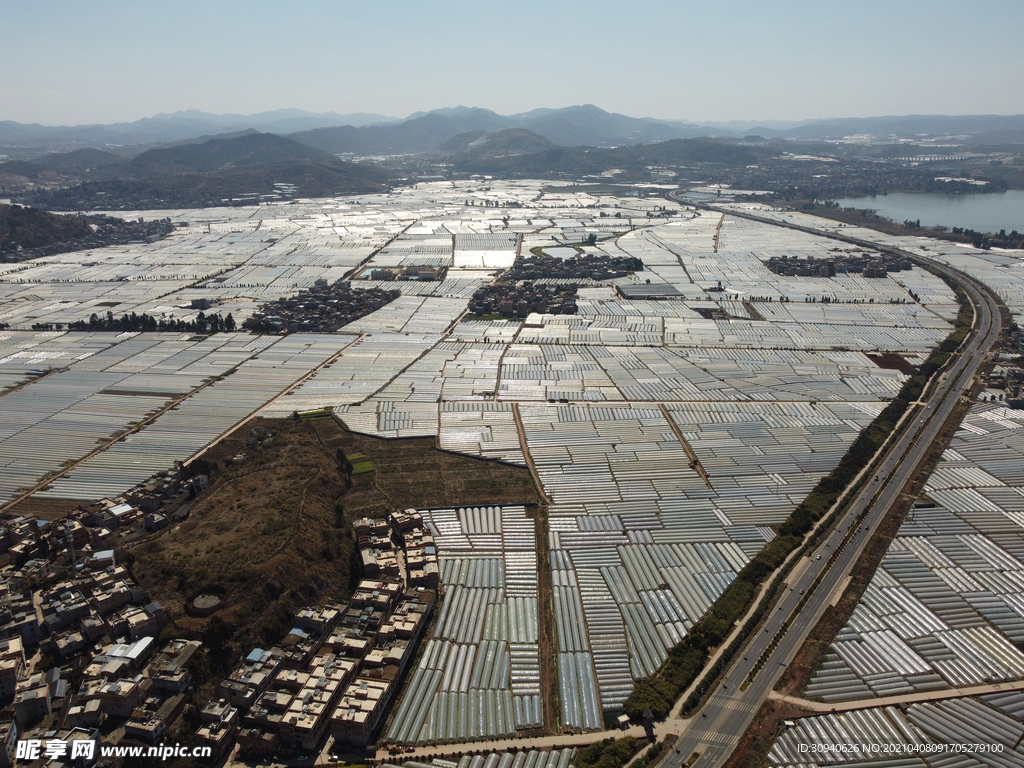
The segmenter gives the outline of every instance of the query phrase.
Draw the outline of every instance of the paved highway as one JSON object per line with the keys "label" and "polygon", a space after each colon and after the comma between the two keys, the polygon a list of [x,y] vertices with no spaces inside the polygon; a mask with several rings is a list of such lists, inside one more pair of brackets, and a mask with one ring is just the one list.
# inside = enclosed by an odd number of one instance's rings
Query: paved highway
{"label": "paved highway", "polygon": [[[838,600],[847,579],[875,527],[898,498],[905,485],[917,473],[929,447],[985,359],[1001,328],[998,306],[985,287],[968,276],[937,263],[928,262],[933,268],[956,277],[975,305],[975,333],[935,387],[934,392],[903,433],[888,449],[879,468],[823,542],[794,568],[787,588],[774,610],[748,644],[743,657],[736,660],[702,710],[679,726],[680,738],[665,765],[674,768],[685,762],[695,751],[701,754],[694,768],[709,768],[722,765],[734,750],[757,711],[826,609]],[[788,618],[793,621],[766,662],[745,691],[738,689]],[[797,607],[816,579],[823,574],[823,578],[796,615]],[[746,217],[779,226],[778,222],[747,215]],[[816,234],[822,233],[794,225],[780,224]],[[839,236],[832,237],[865,245],[869,243]],[[830,562],[834,552],[848,538],[838,555]],[[921,260],[912,254],[899,252],[916,261]]]}

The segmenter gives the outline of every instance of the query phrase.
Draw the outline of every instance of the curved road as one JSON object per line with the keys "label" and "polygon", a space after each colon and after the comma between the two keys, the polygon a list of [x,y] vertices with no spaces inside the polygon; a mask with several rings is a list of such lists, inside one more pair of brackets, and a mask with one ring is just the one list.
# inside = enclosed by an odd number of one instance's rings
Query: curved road
{"label": "curved road", "polygon": [[[743,651],[746,655],[734,662],[700,713],[679,724],[680,739],[663,765],[674,768],[686,762],[694,752],[701,753],[693,768],[710,768],[724,764],[751,723],[753,717],[826,609],[839,599],[847,579],[870,537],[870,532],[898,500],[901,490],[918,471],[928,449],[961,396],[966,391],[1000,332],[1000,314],[996,302],[983,284],[945,265],[928,261],[930,267],[954,277],[964,287],[975,307],[975,331],[935,387],[933,394],[886,453],[874,479],[870,481],[834,526],[829,536],[809,556],[796,563],[788,581],[789,588]],[[753,681],[743,692],[738,689],[789,617],[793,621]],[[729,214],[878,248],[883,246],[729,211]],[[796,615],[797,607],[816,579],[823,574],[823,579]],[[848,541],[834,561],[831,554],[848,537]],[[919,263],[920,258],[897,249],[890,249]]]}

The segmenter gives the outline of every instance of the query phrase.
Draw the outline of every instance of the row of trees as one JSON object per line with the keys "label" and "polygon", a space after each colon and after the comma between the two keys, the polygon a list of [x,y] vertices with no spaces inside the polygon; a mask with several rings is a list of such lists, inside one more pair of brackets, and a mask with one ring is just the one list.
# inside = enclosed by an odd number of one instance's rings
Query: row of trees
{"label": "row of trees", "polygon": [[1014,249],[1024,247],[1024,236],[1013,229],[1008,235],[1005,229],[1001,229],[998,234],[992,235],[967,228],[953,227],[951,231],[953,235],[961,235],[971,238],[973,246],[987,250],[993,246],[1003,248]]}
{"label": "row of trees", "polygon": [[[185,320],[172,317],[168,318],[157,318],[144,313],[140,315],[134,312],[117,317],[109,311],[104,317],[93,312],[88,321],[75,321],[67,324],[68,330],[79,331],[135,332],[186,332],[203,334],[234,331],[236,327],[235,320],[230,313],[225,316],[200,312],[194,320]],[[60,330],[59,325],[55,327],[51,324],[38,324],[33,326],[33,330]]]}

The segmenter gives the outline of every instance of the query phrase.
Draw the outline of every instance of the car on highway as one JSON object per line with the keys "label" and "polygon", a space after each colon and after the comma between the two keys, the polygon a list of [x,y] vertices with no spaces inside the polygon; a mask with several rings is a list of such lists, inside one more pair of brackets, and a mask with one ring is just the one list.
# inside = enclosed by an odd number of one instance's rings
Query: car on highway
{"label": "car on highway", "polygon": [[802,588],[799,592],[800,594],[804,594],[805,590],[803,589]]}

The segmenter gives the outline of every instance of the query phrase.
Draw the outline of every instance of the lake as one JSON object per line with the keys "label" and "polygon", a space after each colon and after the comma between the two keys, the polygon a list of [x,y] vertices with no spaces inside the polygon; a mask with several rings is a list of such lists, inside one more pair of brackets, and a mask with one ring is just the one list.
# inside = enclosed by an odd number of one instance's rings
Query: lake
{"label": "lake", "polygon": [[1005,192],[972,194],[896,193],[881,196],[845,198],[835,200],[841,207],[874,209],[881,215],[899,223],[908,220],[920,220],[922,226],[962,227],[981,232],[998,233],[999,229],[1024,231],[1024,190],[1010,190]]}

